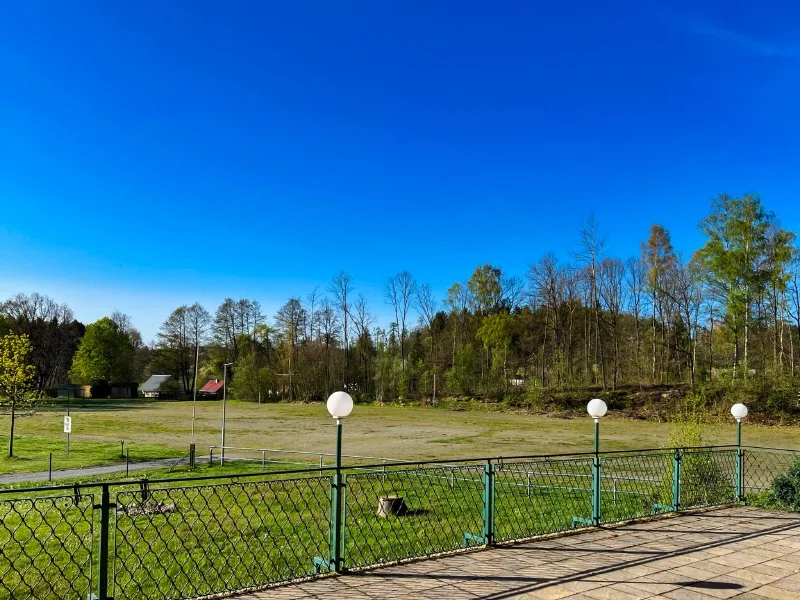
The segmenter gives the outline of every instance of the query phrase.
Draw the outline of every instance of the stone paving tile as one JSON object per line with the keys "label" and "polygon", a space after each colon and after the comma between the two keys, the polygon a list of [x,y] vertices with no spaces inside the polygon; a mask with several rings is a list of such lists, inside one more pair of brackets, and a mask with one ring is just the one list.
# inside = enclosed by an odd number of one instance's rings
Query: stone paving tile
{"label": "stone paving tile", "polygon": [[665,597],[671,600],[715,600],[715,597],[687,588],[680,588],[664,594]]}
{"label": "stone paving tile", "polygon": [[525,594],[525,597],[534,598],[538,600],[560,600],[563,598],[567,598],[575,594],[573,591],[558,585],[553,585],[545,588],[534,590]]}
{"label": "stone paving tile", "polygon": [[640,595],[643,592],[655,595],[656,594],[663,594],[667,592],[672,591],[678,588],[679,584],[675,582],[670,583],[659,580],[658,576],[652,577],[642,577],[632,579],[626,582],[628,586],[632,587],[638,590]]}
{"label": "stone paving tile", "polygon": [[767,598],[773,600],[797,600],[797,593],[770,586],[762,586],[753,591],[752,593],[761,598]]}
{"label": "stone paving tile", "polygon": [[737,507],[586,532],[370,570],[355,574],[324,578],[241,596],[239,600],[286,600],[342,598],[348,600],[406,599],[438,600],[504,600],[510,598],[537,600],[715,600],[734,598],[741,600],[800,599],[800,516],[770,512],[747,507]]}
{"label": "stone paving tile", "polygon": [[599,588],[585,592],[583,594],[597,600],[637,600],[643,597],[641,591],[631,587],[630,590],[626,584],[615,584],[611,586]]}

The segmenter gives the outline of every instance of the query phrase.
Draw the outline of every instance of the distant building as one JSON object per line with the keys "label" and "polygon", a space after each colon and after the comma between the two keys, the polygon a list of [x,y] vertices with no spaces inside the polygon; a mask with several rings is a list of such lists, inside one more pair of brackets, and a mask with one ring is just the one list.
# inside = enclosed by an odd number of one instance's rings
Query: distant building
{"label": "distant building", "polygon": [[110,398],[136,398],[137,394],[138,384],[135,382],[110,382]]}
{"label": "distant building", "polygon": [[91,385],[67,384],[60,384],[58,387],[58,396],[65,398],[87,398],[91,397]]}
{"label": "distant building", "polygon": [[198,392],[203,398],[212,398],[219,399],[222,395],[224,391],[224,383],[218,379],[209,380]]}
{"label": "distant building", "polygon": [[178,397],[183,394],[183,389],[179,382],[170,375],[166,374],[157,374],[152,376],[144,383],[139,387],[139,392],[147,398],[151,398]]}

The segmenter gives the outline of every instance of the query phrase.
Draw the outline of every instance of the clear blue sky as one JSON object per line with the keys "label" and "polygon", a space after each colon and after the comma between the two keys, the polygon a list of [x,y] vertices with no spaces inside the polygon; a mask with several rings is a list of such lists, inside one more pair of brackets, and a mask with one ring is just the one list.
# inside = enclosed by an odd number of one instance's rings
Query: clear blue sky
{"label": "clear blue sky", "polygon": [[303,295],[345,268],[382,316],[389,315],[380,293],[387,276],[405,268],[439,293],[486,261],[521,276],[547,250],[570,258],[581,222],[594,212],[614,256],[634,255],[653,221],[668,227],[679,250],[689,251],[701,243],[695,225],[707,212],[711,195],[757,190],[786,227],[797,229],[800,212],[800,9],[796,2],[398,2],[7,2],[0,12],[0,296],[39,290],[71,305],[80,319],[88,322],[117,309],[130,313],[148,341],[173,307],[200,299],[212,311],[224,296],[259,298],[270,315],[290,295]]}

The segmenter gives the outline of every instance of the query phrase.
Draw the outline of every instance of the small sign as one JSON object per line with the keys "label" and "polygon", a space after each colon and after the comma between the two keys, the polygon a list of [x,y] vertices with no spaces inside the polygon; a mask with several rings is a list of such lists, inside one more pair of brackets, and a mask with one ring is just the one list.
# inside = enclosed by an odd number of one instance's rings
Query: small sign
{"label": "small sign", "polygon": [[64,433],[71,433],[71,417],[69,416],[65,416],[64,419]]}

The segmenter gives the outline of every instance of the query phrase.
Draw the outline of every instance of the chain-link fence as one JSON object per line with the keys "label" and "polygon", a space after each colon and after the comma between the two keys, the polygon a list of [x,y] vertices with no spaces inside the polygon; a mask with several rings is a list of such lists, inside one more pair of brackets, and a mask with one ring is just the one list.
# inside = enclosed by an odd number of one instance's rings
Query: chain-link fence
{"label": "chain-link fence", "polygon": [[335,569],[355,569],[482,545],[487,545],[597,524],[622,521],[688,508],[723,505],[767,496],[792,468],[797,452],[768,449],[725,447],[642,451],[436,463],[348,465],[338,478],[336,468],[326,467],[274,473],[206,477],[198,476],[150,481],[61,486],[0,491],[0,600],[31,598],[41,600],[97,598],[123,600],[145,598],[172,600],[224,594],[317,575]]}

